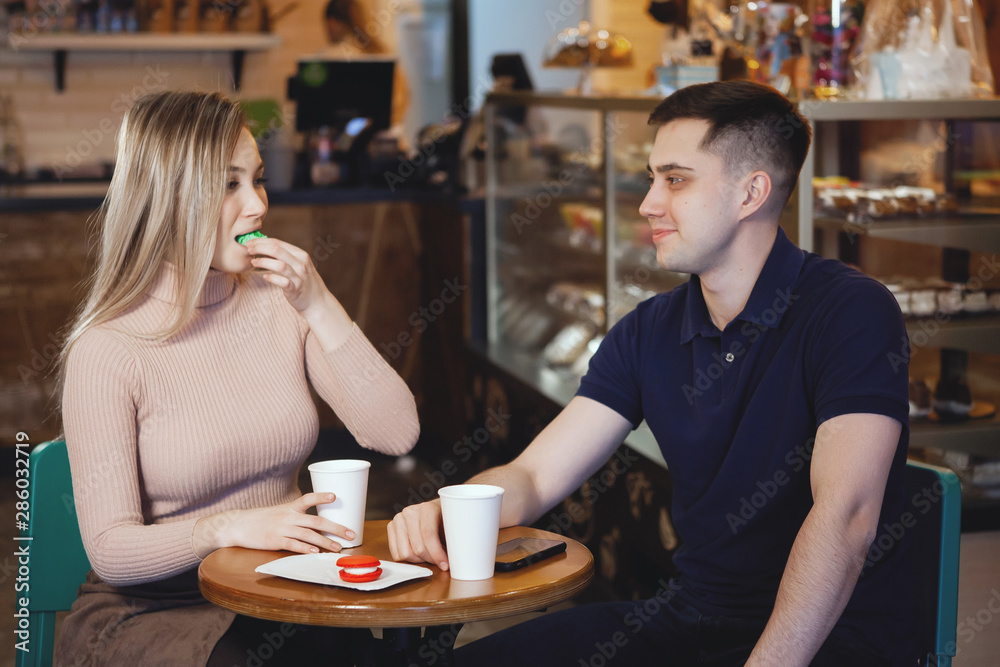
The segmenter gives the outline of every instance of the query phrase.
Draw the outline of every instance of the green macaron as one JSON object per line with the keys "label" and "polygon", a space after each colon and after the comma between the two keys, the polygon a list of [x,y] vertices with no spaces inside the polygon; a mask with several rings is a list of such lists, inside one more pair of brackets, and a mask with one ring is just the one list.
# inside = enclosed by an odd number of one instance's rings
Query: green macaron
{"label": "green macaron", "polygon": [[236,237],[236,242],[245,245],[247,241],[251,239],[258,238],[267,238],[267,236],[263,234],[258,230],[250,233],[240,235]]}

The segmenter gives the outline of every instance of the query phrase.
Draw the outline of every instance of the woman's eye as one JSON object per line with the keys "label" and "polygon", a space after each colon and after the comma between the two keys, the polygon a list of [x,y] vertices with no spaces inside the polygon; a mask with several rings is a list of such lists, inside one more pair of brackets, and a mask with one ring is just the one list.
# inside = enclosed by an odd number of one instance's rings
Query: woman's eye
{"label": "woman's eye", "polygon": [[233,180],[228,183],[228,189],[233,190],[237,189],[239,186],[239,181]]}
{"label": "woman's eye", "polygon": [[256,179],[255,180],[255,187],[262,187],[267,183],[268,179],[265,177],[260,177]]}

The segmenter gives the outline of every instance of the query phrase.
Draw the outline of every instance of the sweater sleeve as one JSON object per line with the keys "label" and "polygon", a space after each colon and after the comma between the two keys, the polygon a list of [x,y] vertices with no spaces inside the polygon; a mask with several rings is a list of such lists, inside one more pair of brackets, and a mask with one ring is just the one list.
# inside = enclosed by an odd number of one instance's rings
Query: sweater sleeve
{"label": "sweater sleeve", "polygon": [[101,579],[112,585],[136,584],[163,579],[196,566],[200,561],[192,546],[193,528],[197,518],[172,523],[144,525],[138,467],[136,406],[139,391],[134,358],[114,332],[90,329],[73,344],[68,357],[63,392],[63,418],[73,484],[73,494],[83,542],[92,568]]}
{"label": "sweater sleeve", "polygon": [[414,398],[406,384],[376,350],[355,323],[347,340],[337,348],[325,353],[311,332],[306,335],[305,353],[307,374],[310,382],[319,394],[333,409],[362,446],[387,454],[402,455],[411,450],[419,435],[419,423]]}

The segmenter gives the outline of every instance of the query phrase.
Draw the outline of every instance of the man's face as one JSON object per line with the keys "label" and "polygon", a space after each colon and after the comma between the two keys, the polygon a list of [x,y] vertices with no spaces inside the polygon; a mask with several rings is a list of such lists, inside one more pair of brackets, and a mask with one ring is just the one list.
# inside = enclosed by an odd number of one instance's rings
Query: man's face
{"label": "man's face", "polygon": [[702,275],[725,263],[740,219],[740,208],[747,194],[738,181],[727,174],[722,159],[700,148],[700,144],[709,127],[705,120],[683,119],[665,124],[658,129],[649,162],[651,180],[650,188],[639,209],[640,214],[648,220],[653,229],[653,240],[656,247],[658,264],[667,270]]}

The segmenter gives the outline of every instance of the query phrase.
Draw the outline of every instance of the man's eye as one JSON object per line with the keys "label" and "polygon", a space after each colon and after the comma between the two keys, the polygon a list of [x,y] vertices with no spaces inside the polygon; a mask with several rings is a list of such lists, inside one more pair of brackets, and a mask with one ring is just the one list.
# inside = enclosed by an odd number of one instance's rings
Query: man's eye
{"label": "man's eye", "polygon": [[683,181],[683,179],[678,177],[668,177],[667,179],[670,184],[675,184],[679,183]]}

